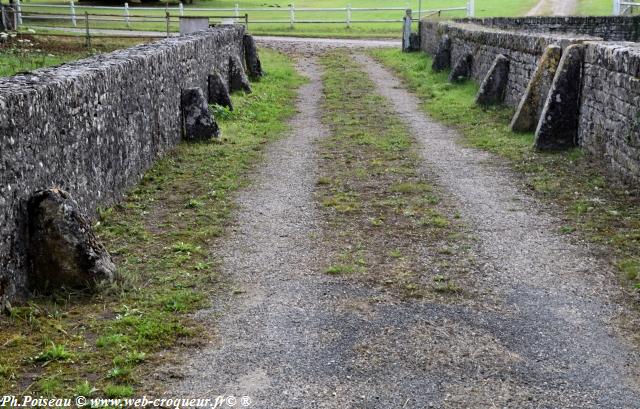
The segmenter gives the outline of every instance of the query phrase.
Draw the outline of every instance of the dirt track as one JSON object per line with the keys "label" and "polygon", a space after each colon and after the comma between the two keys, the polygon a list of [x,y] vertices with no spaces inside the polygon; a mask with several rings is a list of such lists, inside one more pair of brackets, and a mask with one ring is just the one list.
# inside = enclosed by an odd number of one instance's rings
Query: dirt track
{"label": "dirt track", "polygon": [[526,16],[542,16],[546,15],[561,16],[566,16],[575,15],[577,8],[577,0],[540,0],[532,9],[527,12]]}
{"label": "dirt track", "polygon": [[[298,113],[292,120],[290,136],[268,148],[266,163],[256,170],[255,183],[240,194],[237,222],[219,251],[224,260],[224,270],[241,293],[217,302],[214,308],[199,314],[215,331],[217,342],[188,357],[180,369],[183,379],[168,386],[166,393],[172,396],[209,397],[219,395],[251,396],[254,408],[460,408],[464,407],[565,408],[640,408],[639,355],[616,325],[616,317],[626,311],[611,272],[584,244],[573,244],[554,232],[558,221],[536,201],[519,190],[516,178],[492,155],[459,146],[457,133],[436,123],[423,114],[417,101],[387,69],[353,49],[364,46],[299,41],[271,42],[272,47],[298,53],[298,69],[311,80],[299,90]],[[319,268],[324,252],[313,239],[324,228],[313,197],[319,160],[314,143],[329,134],[321,119],[322,80],[316,54],[333,47],[348,48],[396,113],[409,125],[424,161],[425,171],[431,171],[456,202],[462,216],[475,232],[481,269],[475,277],[477,288],[495,290],[471,301],[442,303],[424,300],[388,300],[371,302],[380,298],[379,291],[364,284],[324,274]]]}

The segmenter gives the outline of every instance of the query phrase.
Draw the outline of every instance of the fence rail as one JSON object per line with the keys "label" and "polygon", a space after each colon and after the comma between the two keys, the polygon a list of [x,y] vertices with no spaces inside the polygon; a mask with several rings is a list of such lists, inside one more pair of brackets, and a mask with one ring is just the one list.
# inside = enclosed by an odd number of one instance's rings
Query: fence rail
{"label": "fence rail", "polygon": [[[237,4],[231,8],[206,8],[184,7],[183,3],[170,7],[129,7],[128,2],[121,6],[90,6],[78,5],[71,0],[68,5],[58,4],[26,4],[16,0],[15,5],[16,26],[24,25],[23,20],[32,20],[42,22],[49,20],[54,21],[69,21],[73,27],[78,27],[78,14],[88,13],[90,21],[101,15],[109,15],[113,19],[101,20],[105,22],[124,22],[129,29],[132,22],[141,22],[136,17],[142,17],[141,13],[148,13],[147,17],[164,17],[167,12],[176,17],[189,16],[201,16],[206,17],[208,13],[233,13],[233,18],[242,18],[243,14],[252,13],[252,19],[247,18],[247,23],[268,24],[288,24],[292,29],[297,24],[343,24],[349,29],[352,24],[369,23],[385,23],[402,22],[406,7],[352,7],[348,5],[344,7],[316,8],[303,7],[297,8],[293,4],[285,8],[271,8],[241,7]],[[475,12],[475,0],[464,0],[466,4],[456,7],[450,7],[437,10],[430,9],[422,10],[420,5],[420,10],[416,10],[418,17],[434,13],[465,12],[467,16],[473,16]],[[377,18],[367,17],[357,17],[358,13],[371,13],[387,12],[385,16]],[[318,13],[334,13],[342,16],[335,18],[327,17],[321,18],[313,16]],[[286,18],[277,18],[276,14],[284,14]],[[269,16],[260,16],[261,13],[269,13]]]}
{"label": "fence rail", "polygon": [[640,8],[640,2],[629,1],[621,0],[613,0],[613,15],[621,15],[632,14],[635,8]]}

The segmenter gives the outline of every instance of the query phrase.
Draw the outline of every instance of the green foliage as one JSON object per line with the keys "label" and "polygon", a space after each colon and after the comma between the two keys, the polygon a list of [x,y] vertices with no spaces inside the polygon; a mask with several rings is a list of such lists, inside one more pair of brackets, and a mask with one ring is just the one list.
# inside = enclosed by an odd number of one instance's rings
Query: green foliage
{"label": "green foliage", "polygon": [[448,219],[442,215],[434,211],[431,211],[424,215],[420,220],[419,223],[425,226],[429,226],[439,228],[447,227],[450,223]]}
{"label": "green foliage", "polygon": [[626,279],[634,281],[640,281],[640,259],[636,258],[628,258],[623,260],[619,261],[618,266],[623,273]]}
{"label": "green foliage", "polygon": [[[109,51],[145,41],[141,39],[121,39],[95,40],[96,47],[88,51],[84,45],[84,39],[80,38],[76,39],[63,37],[45,37],[37,36],[0,33],[0,76],[10,76],[22,72],[28,72],[36,69],[53,66],[86,57],[102,51]],[[6,36],[3,42],[3,35]]]}
{"label": "green foliage", "polygon": [[109,370],[107,374],[107,378],[115,379],[119,381],[125,381],[130,380],[131,370],[130,368],[116,366]]}
{"label": "green foliage", "polygon": [[61,344],[56,344],[51,342],[49,346],[43,351],[34,357],[35,361],[43,362],[56,361],[63,361],[71,358],[72,354],[68,351],[66,349],[65,345]]}
{"label": "green foliage", "polygon": [[129,341],[127,337],[122,334],[112,334],[108,335],[103,335],[99,337],[96,341],[96,346],[100,348],[107,348],[116,346],[121,347]]}
{"label": "green foliage", "polygon": [[106,398],[125,398],[133,396],[133,388],[128,385],[124,385],[108,384],[104,389],[104,393]]}
{"label": "green foliage", "polygon": [[190,243],[186,243],[181,241],[174,244],[171,248],[172,251],[176,253],[183,253],[187,254],[196,253],[200,253],[202,250],[201,246],[198,246]]}
{"label": "green foliage", "polygon": [[74,390],[74,395],[76,396],[91,397],[98,391],[86,380],[83,381],[77,384]]}
{"label": "green foliage", "polygon": [[49,397],[59,395],[63,384],[59,376],[53,376],[47,377],[42,378],[37,381],[37,388],[42,395]]}
{"label": "green foliage", "polygon": [[82,57],[82,54],[59,54],[55,55],[36,47],[36,45],[30,38],[21,38],[12,34],[4,45],[0,42],[0,76],[10,76],[22,72],[26,72],[41,68],[59,64]]}
{"label": "green foliage", "polygon": [[0,365],[0,378],[9,379],[13,377],[13,372],[11,368],[7,365]]}
{"label": "green foliage", "polygon": [[333,275],[339,275],[351,273],[355,271],[356,269],[354,266],[350,265],[333,265],[326,269],[326,274]]}

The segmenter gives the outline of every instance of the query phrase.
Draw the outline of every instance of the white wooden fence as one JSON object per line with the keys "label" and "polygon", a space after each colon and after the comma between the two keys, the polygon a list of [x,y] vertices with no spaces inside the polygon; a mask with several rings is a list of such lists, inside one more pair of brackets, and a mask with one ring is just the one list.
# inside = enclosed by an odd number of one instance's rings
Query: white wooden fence
{"label": "white wooden fence", "polygon": [[614,5],[613,6],[613,15],[617,16],[622,15],[628,14],[632,14],[635,7],[640,8],[640,2],[636,2],[623,0],[613,0]]}
{"label": "white wooden fence", "polygon": [[[78,6],[71,0],[68,5],[56,4],[44,4],[22,3],[16,0],[18,26],[22,24],[24,19],[33,20],[67,20],[73,27],[77,27],[77,14],[83,14],[88,12],[91,16],[106,14],[110,16],[120,15],[122,21],[129,27],[133,18],[137,21],[144,21],[136,13],[144,11],[164,15],[169,12],[172,16],[199,15],[205,16],[209,13],[232,13],[236,17],[242,17],[245,13],[250,15],[248,22],[262,24],[288,24],[292,29],[296,24],[327,23],[343,24],[348,28],[357,23],[379,23],[402,22],[406,7],[353,7],[349,4],[345,7],[327,8],[297,8],[292,4],[286,8],[242,8],[237,4],[232,8],[206,8],[184,7],[182,3],[171,7],[134,7],[130,8],[128,2],[121,6]],[[468,16],[475,16],[475,0],[460,0],[461,5],[457,7],[449,7],[436,10],[430,9],[421,9],[422,4],[420,0],[420,9],[413,13],[419,17],[436,12],[450,12],[463,11]],[[378,12],[386,14],[378,18],[364,17],[358,18],[358,14],[364,12]],[[313,18],[318,12],[335,14],[336,18]],[[270,13],[268,17],[256,18],[261,13]],[[273,18],[274,14],[281,14],[284,18]],[[299,18],[300,14],[311,18]]]}

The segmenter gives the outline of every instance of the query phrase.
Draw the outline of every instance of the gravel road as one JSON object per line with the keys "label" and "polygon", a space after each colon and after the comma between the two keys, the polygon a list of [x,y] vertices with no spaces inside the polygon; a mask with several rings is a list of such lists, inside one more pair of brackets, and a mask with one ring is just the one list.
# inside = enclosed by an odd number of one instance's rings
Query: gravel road
{"label": "gravel road", "polygon": [[616,332],[616,320],[625,309],[617,300],[622,293],[614,281],[615,274],[607,263],[600,261],[586,245],[575,245],[557,233],[562,222],[543,210],[543,206],[521,192],[516,178],[490,154],[459,146],[455,132],[427,118],[421,111],[417,98],[407,92],[393,74],[369,57],[358,55],[357,59],[377,85],[380,93],[388,99],[422,145],[422,155],[426,162],[436,170],[441,185],[458,199],[463,217],[475,227],[487,273],[482,279],[484,285],[500,292],[505,304],[503,317],[497,321],[486,321],[487,329],[521,361],[513,367],[530,385],[549,392],[565,391],[553,401],[556,407],[640,407],[640,393],[638,389],[638,370],[640,359],[636,349]]}
{"label": "gravel road", "polygon": [[611,271],[586,245],[573,243],[555,233],[560,221],[519,189],[517,179],[491,155],[459,146],[457,133],[436,123],[423,114],[417,101],[389,71],[368,57],[356,53],[354,57],[414,134],[424,161],[424,172],[433,172],[458,205],[461,215],[474,230],[481,271],[476,279],[478,288],[492,289],[471,300],[444,302],[389,299],[365,284],[323,274],[320,267],[324,251],[316,238],[324,227],[313,194],[316,185],[318,160],[314,143],[329,134],[321,121],[322,79],[315,55],[332,45],[313,42],[271,42],[272,47],[298,53],[297,67],[310,81],[300,89],[290,135],[267,149],[266,162],[256,170],[253,184],[238,195],[239,209],[234,227],[215,252],[223,258],[223,271],[239,290],[198,315],[214,334],[212,343],[189,355],[171,373],[180,375],[178,380],[162,379],[166,396],[209,398],[219,395],[250,396],[253,408],[275,409],[308,408],[640,408],[639,355],[618,324],[618,316],[628,314]]}
{"label": "gravel road", "polygon": [[566,16],[575,15],[577,8],[577,0],[540,0],[532,9],[527,12],[526,16],[541,16],[545,15],[562,16]]}
{"label": "gravel road", "polygon": [[321,38],[280,37],[270,36],[256,36],[256,41],[258,45],[267,47],[290,54],[302,55],[306,56],[319,55],[329,50],[338,49],[355,49],[376,48],[401,47],[401,41],[395,40],[371,39],[343,39]]}
{"label": "gravel road", "polygon": [[[376,302],[381,294],[348,280],[324,274],[319,267],[323,251],[313,245],[322,225],[313,195],[316,182],[317,161],[314,142],[328,133],[321,121],[320,100],[322,96],[321,71],[314,59],[303,57],[298,62],[298,70],[311,81],[300,89],[297,103],[299,112],[291,121],[292,135],[268,148],[267,161],[254,176],[255,183],[239,195],[237,225],[216,251],[224,260],[223,271],[242,292],[218,301],[214,308],[200,313],[201,319],[215,329],[215,342],[191,356],[185,356],[186,362],[172,373],[180,373],[181,381],[166,388],[167,396],[208,398],[220,395],[249,396],[253,402],[252,408],[272,408],[427,407],[442,399],[439,375],[426,373],[419,366],[434,366],[437,360],[448,360],[444,349],[454,348],[474,354],[477,348],[494,353],[490,339],[471,337],[473,328],[455,317],[465,313],[458,307],[412,303]],[[440,351],[433,359],[425,348],[426,342],[434,343],[434,349]],[[456,331],[456,340],[445,339],[446,330]],[[461,367],[456,370],[461,377],[467,369]]]}

